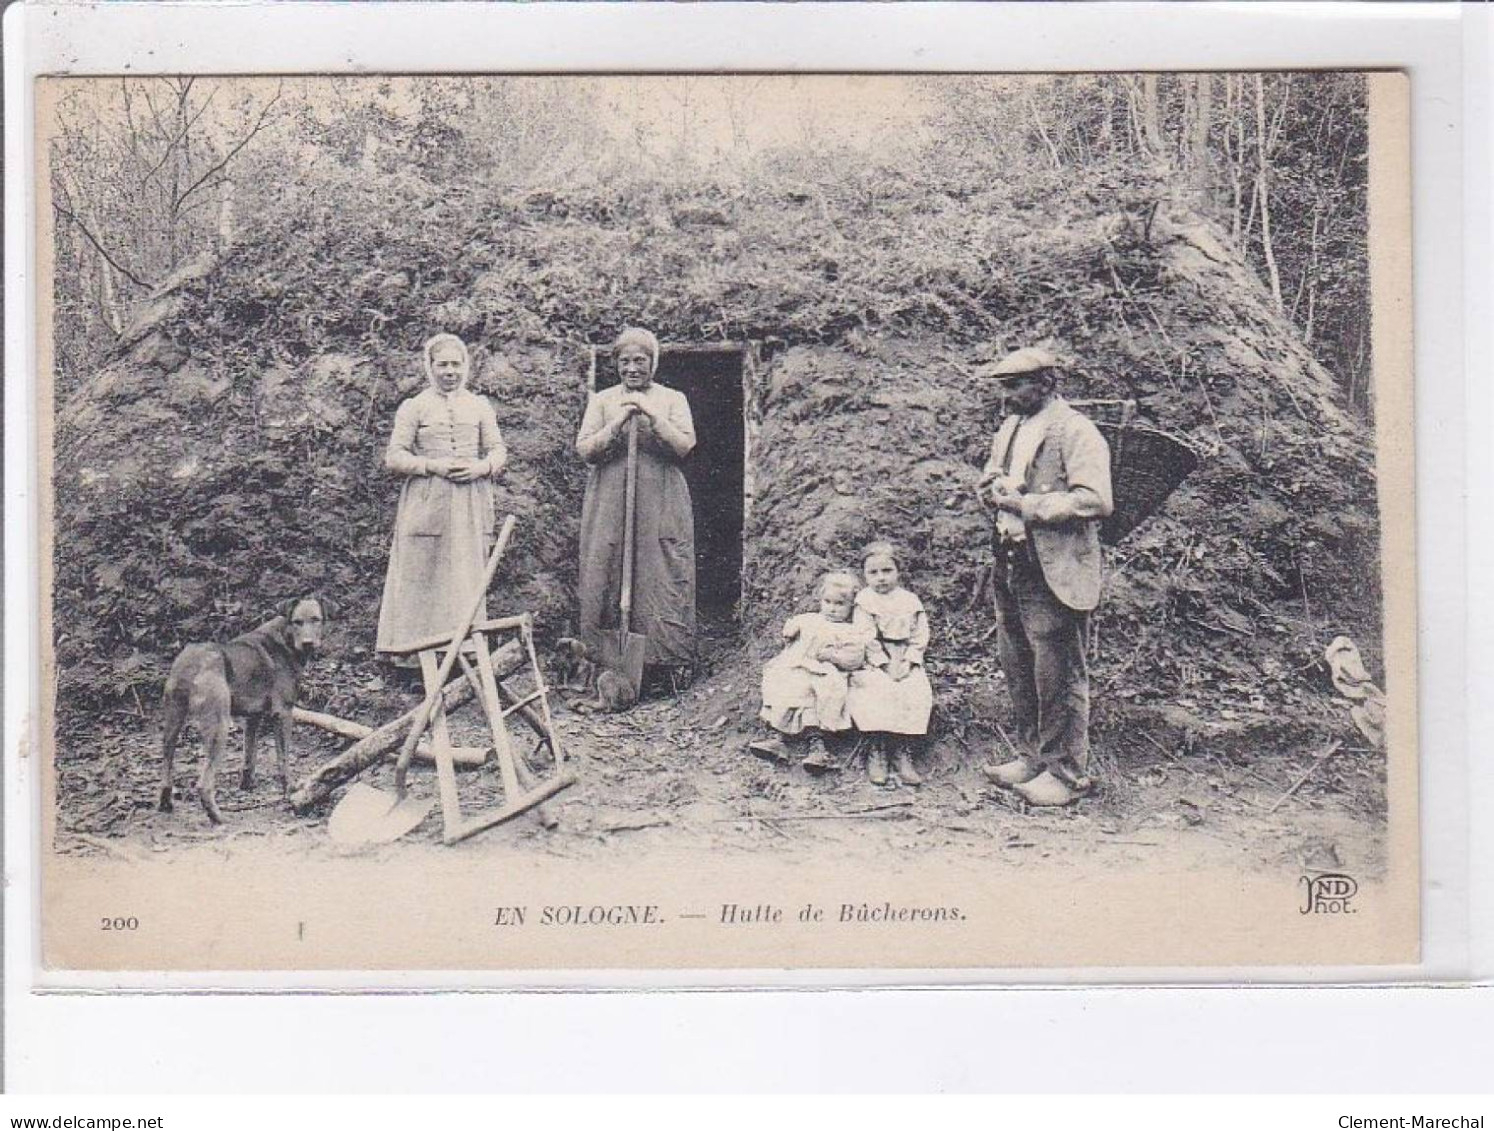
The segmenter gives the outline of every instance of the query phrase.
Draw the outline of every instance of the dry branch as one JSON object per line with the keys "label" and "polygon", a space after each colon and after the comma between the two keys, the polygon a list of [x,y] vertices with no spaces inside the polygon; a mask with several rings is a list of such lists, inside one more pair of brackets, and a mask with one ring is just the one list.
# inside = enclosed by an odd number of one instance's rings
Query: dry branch
{"label": "dry branch", "polygon": [[[296,722],[316,727],[336,735],[356,741],[366,739],[375,732],[375,728],[350,720],[301,708],[294,708],[293,717]],[[458,766],[480,766],[486,759],[486,752],[464,747],[452,749],[453,761]],[[425,762],[434,761],[434,754],[428,742],[423,741],[416,746],[415,756]]]}
{"label": "dry branch", "polygon": [[1267,810],[1268,814],[1274,813],[1281,805],[1295,794],[1317,770],[1321,766],[1339,750],[1343,745],[1340,740],[1334,740],[1291,785]]}
{"label": "dry branch", "polygon": [[715,819],[712,823],[727,823],[754,822],[763,823],[785,821],[877,819],[889,815],[906,815],[899,812],[913,807],[913,801],[903,801],[874,806],[842,813],[796,814],[747,815]]}
{"label": "dry branch", "polygon": [[151,285],[121,264],[108,252],[81,218],[72,211],[54,201],[53,208],[60,216],[73,224],[111,267],[141,288],[150,289]]}
{"label": "dry branch", "polygon": [[[309,774],[290,797],[292,807],[298,812],[305,812],[327,798],[333,789],[387,758],[400,747],[424,703],[370,733],[338,756]],[[448,713],[473,698],[473,688],[467,679],[457,679],[443,687],[441,706]],[[512,673],[525,659],[522,649],[505,647],[494,654],[495,670],[502,676]]]}
{"label": "dry branch", "polygon": [[211,178],[222,171],[263,129],[267,123],[269,113],[279,100],[283,92],[283,85],[276,90],[275,95],[261,108],[258,118],[247,134],[229,149],[225,156],[210,167],[185,189],[175,196],[172,206],[173,213],[179,211],[182,204],[191,194],[201,187]]}

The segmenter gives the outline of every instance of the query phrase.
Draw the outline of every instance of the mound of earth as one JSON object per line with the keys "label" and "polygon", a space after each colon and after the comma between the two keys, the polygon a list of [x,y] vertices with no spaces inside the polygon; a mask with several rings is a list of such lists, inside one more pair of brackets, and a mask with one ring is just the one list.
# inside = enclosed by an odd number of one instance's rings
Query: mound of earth
{"label": "mound of earth", "polygon": [[1380,632],[1378,543],[1372,441],[1338,405],[1333,384],[1223,237],[1180,202],[1051,183],[1023,188],[840,183],[807,191],[717,186],[622,191],[601,186],[523,195],[481,185],[436,186],[405,170],[382,180],[349,178],[337,207],[317,197],[270,217],[226,259],[181,273],[147,303],[110,364],[60,397],[55,430],[55,631],[60,715],[74,727],[85,709],[129,709],[153,701],[172,655],[185,641],[226,637],[253,625],[279,600],[311,589],[333,594],[340,610],[328,668],[348,687],[367,676],[398,485],[380,463],[395,405],[420,386],[418,343],[438,328],[460,333],[476,347],[475,389],[492,397],[513,456],[501,490],[523,523],[494,605],[534,611],[548,640],[574,617],[574,557],[583,471],[571,448],[585,400],[587,346],[639,322],[672,342],[745,341],[761,347],[749,403],[751,479],[739,638],[718,648],[713,667],[734,689],[733,720],[750,727],[757,668],[824,568],[852,564],[865,541],[889,537],[908,549],[907,583],[923,597],[933,620],[939,758],[959,759],[972,735],[986,743],[1001,703],[988,600],[977,591],[988,532],[971,490],[996,420],[972,369],[1008,349],[1041,341],[1069,360],[1068,398],[1136,400],[1142,420],[1190,439],[1204,462],[1157,516],[1110,553],[1108,588],[1093,627],[1095,694],[1102,729],[1118,736],[1142,722],[1171,748],[1204,739],[1245,750],[1346,729],[1316,659],[1330,636],[1347,632],[1377,669]]}

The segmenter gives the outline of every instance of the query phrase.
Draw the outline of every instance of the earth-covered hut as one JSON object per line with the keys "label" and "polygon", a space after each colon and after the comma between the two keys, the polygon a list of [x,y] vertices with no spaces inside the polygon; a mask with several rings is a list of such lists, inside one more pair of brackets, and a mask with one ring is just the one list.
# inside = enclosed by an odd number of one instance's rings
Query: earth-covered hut
{"label": "earth-covered hut", "polygon": [[891,537],[910,550],[907,581],[931,609],[940,735],[981,733],[1001,709],[989,606],[977,593],[989,531],[971,490],[994,426],[993,405],[971,371],[1005,349],[1042,341],[1069,360],[1069,398],[1134,398],[1142,421],[1189,438],[1204,460],[1162,511],[1111,553],[1106,594],[1094,625],[1096,697],[1102,731],[1219,721],[1256,734],[1344,727],[1315,662],[1329,637],[1350,634],[1377,668],[1381,623],[1373,440],[1225,236],[1166,189],[1099,177],[1025,176],[1019,184],[850,172],[830,182],[522,190],[442,185],[407,169],[292,198],[225,254],[180,272],[146,303],[108,364],[58,399],[55,436],[55,635],[60,714],[153,697],[181,644],[240,632],[281,599],[309,589],[333,593],[341,614],[332,653],[343,674],[373,667],[373,637],[397,485],[380,463],[395,405],[419,384],[418,344],[438,328],[460,334],[475,347],[474,388],[492,397],[513,457],[501,491],[522,524],[493,607],[534,612],[547,639],[569,627],[583,470],[572,451],[594,353],[624,324],[649,325],[672,347],[662,379],[687,388],[703,435],[695,469],[704,612],[715,619],[713,668],[741,670],[741,725],[752,718],[751,673],[823,568],[847,565],[870,538]]}

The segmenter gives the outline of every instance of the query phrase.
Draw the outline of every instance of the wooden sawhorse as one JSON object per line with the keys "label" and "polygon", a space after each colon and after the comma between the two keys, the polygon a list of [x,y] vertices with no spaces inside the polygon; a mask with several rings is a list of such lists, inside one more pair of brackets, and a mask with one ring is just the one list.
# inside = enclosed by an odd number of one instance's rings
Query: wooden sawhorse
{"label": "wooden sawhorse", "polygon": [[[467,816],[462,812],[448,722],[439,695],[431,721],[430,736],[443,818],[443,843],[450,845],[508,820],[539,805],[577,781],[574,773],[566,767],[562,748],[553,723],[544,676],[534,648],[532,616],[527,613],[477,622],[460,645],[457,659],[484,712],[491,736],[505,803]],[[533,689],[525,693],[512,692],[496,674],[490,637],[516,633],[533,680]],[[555,766],[552,777],[536,782],[522,756],[516,757],[506,720],[516,713],[538,737],[532,754],[548,746]],[[421,641],[404,651],[417,652],[428,698],[435,693],[444,654],[453,644],[447,637]]]}

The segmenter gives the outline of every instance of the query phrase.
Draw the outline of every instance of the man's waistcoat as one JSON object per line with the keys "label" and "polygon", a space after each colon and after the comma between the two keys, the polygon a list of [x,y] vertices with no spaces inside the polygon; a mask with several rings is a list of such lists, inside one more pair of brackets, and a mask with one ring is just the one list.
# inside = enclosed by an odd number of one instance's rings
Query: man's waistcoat
{"label": "man's waistcoat", "polygon": [[[1044,577],[1051,591],[1064,605],[1077,611],[1090,611],[1098,605],[1102,576],[1102,555],[1099,537],[1100,521],[1113,511],[1109,446],[1099,429],[1080,412],[1063,403],[1051,420],[1027,470],[1024,522]],[[1014,414],[1005,419],[994,440],[993,452],[1008,451],[1020,419]]]}

